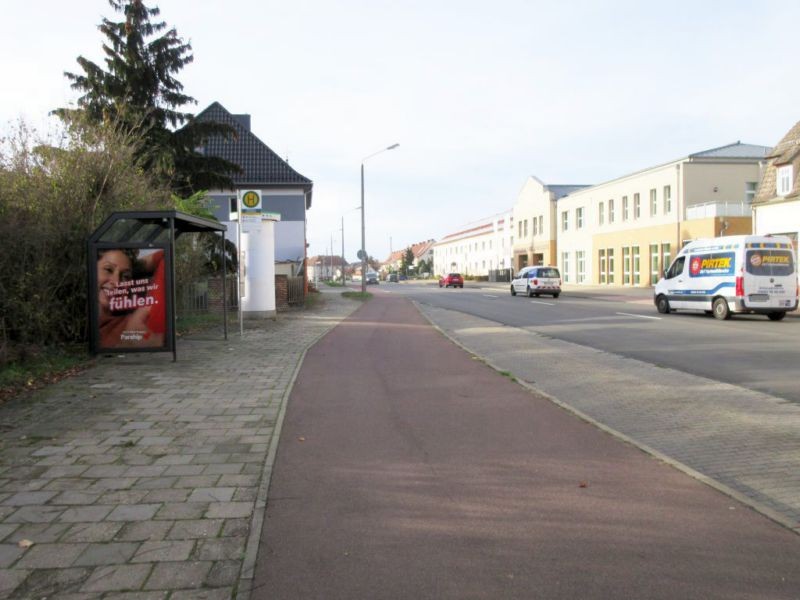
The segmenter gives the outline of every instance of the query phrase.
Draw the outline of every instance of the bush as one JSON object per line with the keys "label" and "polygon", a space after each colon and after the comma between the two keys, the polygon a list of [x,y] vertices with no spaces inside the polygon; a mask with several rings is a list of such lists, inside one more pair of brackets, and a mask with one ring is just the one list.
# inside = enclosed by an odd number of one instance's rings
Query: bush
{"label": "bush", "polygon": [[99,127],[76,121],[69,124],[58,139],[41,140],[23,121],[13,127],[7,136],[0,138],[0,237],[6,250],[0,255],[0,364],[16,360],[19,349],[31,346],[53,346],[83,342],[87,339],[87,238],[113,211],[159,209],[172,207],[168,190],[157,186],[143,171],[134,158],[138,138],[121,133],[112,123]]}

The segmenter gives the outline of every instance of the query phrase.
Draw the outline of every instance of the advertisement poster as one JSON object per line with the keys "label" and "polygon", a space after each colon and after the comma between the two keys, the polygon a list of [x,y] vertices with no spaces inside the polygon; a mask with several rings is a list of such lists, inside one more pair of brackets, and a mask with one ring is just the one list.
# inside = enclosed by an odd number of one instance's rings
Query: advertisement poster
{"label": "advertisement poster", "polygon": [[121,249],[97,249],[97,285],[99,348],[107,349],[163,348],[166,344],[166,326],[165,249]]}
{"label": "advertisement poster", "polygon": [[690,277],[707,277],[731,275],[734,273],[735,259],[735,254],[731,252],[704,255],[697,255],[692,257],[690,263]]}

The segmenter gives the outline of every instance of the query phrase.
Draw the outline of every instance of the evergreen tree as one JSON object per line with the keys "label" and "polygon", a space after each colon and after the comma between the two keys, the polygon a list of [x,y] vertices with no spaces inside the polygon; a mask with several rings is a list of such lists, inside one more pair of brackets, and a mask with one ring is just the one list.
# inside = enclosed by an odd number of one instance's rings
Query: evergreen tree
{"label": "evergreen tree", "polygon": [[415,259],[412,248],[408,247],[403,253],[401,260],[401,272],[407,276],[409,268],[413,266],[414,260]]}
{"label": "evergreen tree", "polygon": [[208,137],[216,134],[233,135],[233,131],[228,125],[195,121],[192,114],[181,110],[185,105],[196,104],[196,100],[183,92],[183,86],[176,78],[176,74],[193,60],[191,46],[164,22],[150,21],[161,13],[157,7],[150,8],[141,0],[108,0],[111,7],[125,16],[121,22],[103,18],[99,28],[107,40],[103,45],[105,69],[82,56],[76,59],[84,74],[65,73],[73,88],[82,93],[76,109],[59,108],[55,113],[67,120],[75,113],[83,113],[92,122],[116,123],[130,133],[137,133],[142,141],[137,152],[145,169],[171,186],[174,191],[187,195],[201,189],[232,186],[230,174],[239,171],[238,166],[218,158],[204,156],[195,150]]}

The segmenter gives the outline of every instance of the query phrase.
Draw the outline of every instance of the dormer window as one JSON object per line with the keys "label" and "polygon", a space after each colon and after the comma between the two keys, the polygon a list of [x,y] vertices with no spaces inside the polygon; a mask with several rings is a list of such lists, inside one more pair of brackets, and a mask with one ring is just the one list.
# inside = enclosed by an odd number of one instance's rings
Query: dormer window
{"label": "dormer window", "polygon": [[792,191],[793,175],[793,167],[790,163],[789,165],[785,165],[777,167],[777,194],[781,196],[786,196]]}

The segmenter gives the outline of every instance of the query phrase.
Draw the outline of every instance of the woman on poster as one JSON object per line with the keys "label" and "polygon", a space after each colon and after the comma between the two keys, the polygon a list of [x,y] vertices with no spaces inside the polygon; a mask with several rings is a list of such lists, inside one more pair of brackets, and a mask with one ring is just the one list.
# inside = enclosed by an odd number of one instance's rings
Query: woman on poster
{"label": "woman on poster", "polygon": [[104,349],[127,348],[163,348],[165,339],[166,311],[164,289],[164,249],[106,249],[98,251],[97,267],[99,348]]}

